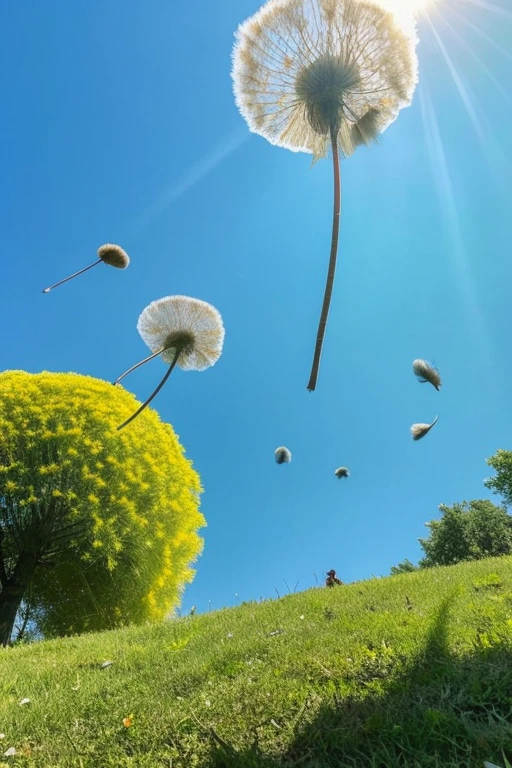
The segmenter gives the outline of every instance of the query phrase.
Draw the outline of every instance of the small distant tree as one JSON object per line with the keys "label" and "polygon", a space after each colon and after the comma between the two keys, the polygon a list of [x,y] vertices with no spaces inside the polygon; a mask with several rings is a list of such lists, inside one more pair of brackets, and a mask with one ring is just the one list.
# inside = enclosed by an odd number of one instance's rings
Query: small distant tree
{"label": "small distant tree", "polygon": [[406,558],[397,565],[391,567],[391,575],[395,575],[412,572],[418,570],[419,567]]}
{"label": "small distant tree", "polygon": [[199,510],[200,482],[171,427],[149,408],[127,429],[118,432],[116,427],[136,409],[136,399],[124,389],[90,377],[68,374],[30,374],[20,371],[0,373],[0,645],[10,642],[15,622],[25,637],[29,620],[31,632],[51,636],[94,630],[164,618],[178,604],[183,585],[194,577],[190,565],[200,552],[203,544],[197,532],[205,521]]}
{"label": "small distant tree", "polygon": [[420,563],[420,567],[430,567],[440,565],[450,565],[463,561],[512,554],[512,518],[504,507],[497,506],[488,500],[475,500],[468,502],[457,503],[451,506],[440,505],[441,518],[425,523],[430,531],[429,537],[419,540],[425,554]]}
{"label": "small distant tree", "polygon": [[494,492],[498,494],[503,498],[505,505],[512,506],[512,451],[500,450],[487,460],[487,464],[495,470],[496,474],[495,476],[486,480],[485,485]]}

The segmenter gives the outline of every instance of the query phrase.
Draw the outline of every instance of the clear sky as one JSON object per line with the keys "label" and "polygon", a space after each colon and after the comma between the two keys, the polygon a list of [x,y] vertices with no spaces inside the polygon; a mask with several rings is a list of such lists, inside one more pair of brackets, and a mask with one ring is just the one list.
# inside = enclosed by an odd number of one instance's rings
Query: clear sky
{"label": "clear sky", "polygon": [[[212,1],[126,0],[22,0],[0,3],[0,137],[1,369],[74,371],[111,380],[148,353],[135,328],[140,311],[152,300],[176,293],[207,300],[221,311],[227,329],[223,355],[214,367],[202,373],[176,371],[153,405],[174,426],[204,483],[205,549],[182,605],[202,611],[288,591],[308,588],[331,567],[347,582],[385,573],[405,556],[416,562],[425,522],[438,514],[438,504],[490,496],[481,482],[490,472],[484,460],[499,448],[512,448],[511,251],[512,14],[506,1],[445,0],[420,23],[420,83],[413,102],[372,149],[362,148],[342,164],[343,208],[338,270],[317,391],[306,391],[327,267],[332,210],[332,169],[328,159],[311,168],[311,157],[275,147],[249,132],[231,97],[230,58],[235,27],[259,7],[259,0]],[[42,288],[93,261],[100,243],[119,242],[132,257],[125,273],[102,265],[46,296]],[[144,400],[166,370],[157,359],[132,375],[125,384]],[[415,382],[410,365],[417,356],[434,360],[444,378],[441,392]],[[431,421],[439,412],[439,423],[423,441],[414,444],[408,428],[415,421]],[[291,465],[275,465],[273,450],[284,443],[294,453]],[[332,473],[340,464],[350,467],[351,478],[338,481]]]}

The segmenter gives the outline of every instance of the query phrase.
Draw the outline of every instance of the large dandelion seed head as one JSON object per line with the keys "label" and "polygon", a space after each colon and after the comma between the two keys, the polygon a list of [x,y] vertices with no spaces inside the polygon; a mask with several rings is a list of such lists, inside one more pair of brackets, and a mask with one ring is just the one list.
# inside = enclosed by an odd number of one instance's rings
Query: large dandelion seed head
{"label": "large dandelion seed head", "polygon": [[283,446],[279,446],[275,451],[275,459],[278,464],[291,463],[292,455],[289,449]]}
{"label": "large dandelion seed head", "polygon": [[154,301],[144,309],[139,318],[137,328],[143,340],[154,353],[163,348],[162,359],[169,364],[173,362],[177,349],[181,348],[176,364],[184,370],[203,370],[215,364],[222,352],[225,331],[220,313],[209,303],[193,298],[178,295],[167,297]]}
{"label": "large dandelion seed head", "polygon": [[392,13],[378,3],[365,0],[269,0],[258,12],[239,27],[234,48],[232,73],[236,102],[251,131],[264,137],[273,144],[297,151],[310,152],[316,157],[325,156],[329,144],[331,125],[336,130],[340,151],[348,157],[360,143],[370,144],[395,120],[401,108],[410,104],[417,79],[416,35],[414,29],[400,24]]}
{"label": "large dandelion seed head", "polygon": [[107,264],[116,268],[125,269],[130,264],[130,259],[125,250],[118,245],[109,243],[101,246],[100,247],[97,252],[98,258]]}

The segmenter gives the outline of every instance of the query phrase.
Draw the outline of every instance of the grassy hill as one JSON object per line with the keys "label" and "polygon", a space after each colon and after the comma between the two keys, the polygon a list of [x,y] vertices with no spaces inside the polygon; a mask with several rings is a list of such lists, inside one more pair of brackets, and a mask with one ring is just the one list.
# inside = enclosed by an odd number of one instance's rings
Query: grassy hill
{"label": "grassy hill", "polygon": [[[0,765],[46,768],[161,767],[172,768],[271,768],[296,765],[305,768],[482,768],[484,759],[503,766],[502,750],[512,758],[512,558],[499,558],[364,582],[331,589],[317,588],[265,603],[251,603],[205,615],[170,621],[162,625],[117,631],[0,650],[0,750]],[[1,757],[11,746],[17,750],[13,757]]]}

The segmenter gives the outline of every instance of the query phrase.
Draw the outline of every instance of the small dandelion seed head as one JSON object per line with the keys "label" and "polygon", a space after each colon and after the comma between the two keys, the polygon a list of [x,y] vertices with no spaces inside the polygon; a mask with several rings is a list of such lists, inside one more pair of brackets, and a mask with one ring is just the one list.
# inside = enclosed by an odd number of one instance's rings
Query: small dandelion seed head
{"label": "small dandelion seed head", "polygon": [[220,313],[211,305],[198,299],[178,295],[167,297],[154,301],[144,309],[139,318],[137,328],[143,340],[154,353],[163,348],[162,359],[169,364],[173,362],[177,349],[181,350],[177,359],[177,365],[184,370],[203,370],[215,364],[221,355],[225,332]]}
{"label": "small dandelion seed head", "polygon": [[98,258],[108,265],[118,268],[123,269],[127,268],[130,262],[130,259],[127,253],[118,245],[109,243],[99,247],[97,252]]}
{"label": "small dandelion seed head", "polygon": [[441,384],[441,377],[439,371],[434,366],[424,359],[417,359],[413,361],[413,371],[415,375],[421,383],[430,383],[439,391]]}
{"label": "small dandelion seed head", "polygon": [[334,474],[335,474],[337,478],[345,478],[349,477],[350,473],[347,467],[340,467],[335,470]]}
{"label": "small dandelion seed head", "polygon": [[421,423],[416,423],[411,426],[411,433],[414,441],[416,441],[424,437],[432,428],[436,424],[438,420],[438,415],[431,424]]}
{"label": "small dandelion seed head", "polygon": [[278,464],[291,463],[292,455],[289,449],[283,446],[280,446],[275,451],[275,459]]}

